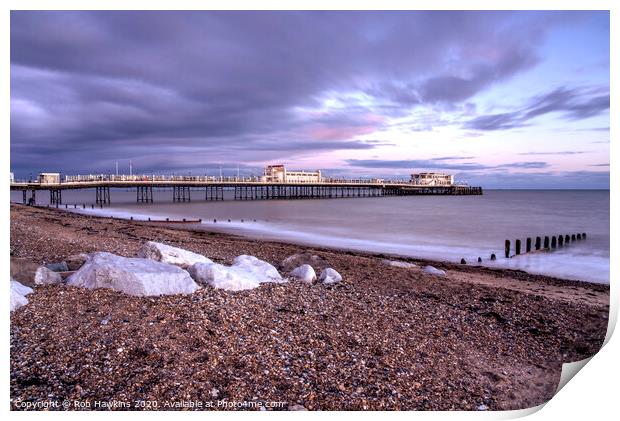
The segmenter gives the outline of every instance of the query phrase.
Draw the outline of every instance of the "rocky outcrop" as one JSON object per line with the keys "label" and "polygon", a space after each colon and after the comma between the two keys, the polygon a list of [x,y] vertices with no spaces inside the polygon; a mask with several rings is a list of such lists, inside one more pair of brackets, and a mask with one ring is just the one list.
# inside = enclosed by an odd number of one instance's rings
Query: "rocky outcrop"
{"label": "rocky outcrop", "polygon": [[188,272],[176,266],[148,259],[123,257],[105,252],[98,252],[92,254],[83,266],[66,280],[68,285],[89,288],[107,288],[112,289],[136,296],[151,296],[194,293],[199,286],[193,281]]}
{"label": "rocky outcrop", "polygon": [[60,273],[51,270],[45,266],[40,266],[35,273],[34,282],[37,285],[43,285],[63,283],[63,279]]}
{"label": "rocky outcrop", "polygon": [[436,268],[432,266],[428,265],[423,268],[423,272],[433,275],[440,276],[445,276],[446,274],[446,272],[442,270]]}
{"label": "rocky outcrop", "polygon": [[296,268],[301,266],[305,264],[312,266],[315,271],[320,271],[324,269],[329,266],[329,265],[325,259],[317,255],[310,253],[299,253],[290,256],[285,259],[280,263],[279,267],[281,271],[285,273],[289,273]]}
{"label": "rocky outcrop", "polygon": [[317,279],[316,273],[314,269],[309,264],[304,264],[292,270],[290,273],[291,276],[303,282],[307,283],[311,283]]}
{"label": "rocky outcrop", "polygon": [[32,289],[26,286],[11,278],[10,283],[10,312],[16,310],[24,305],[28,304],[28,300],[25,295],[32,293],[33,291]]}
{"label": "rocky outcrop", "polygon": [[149,241],[142,246],[138,252],[138,257],[145,258],[164,263],[175,265],[185,269],[196,263],[212,263],[212,261],[206,257],[196,253],[183,249],[156,242]]}
{"label": "rocky outcrop", "polygon": [[321,273],[319,279],[322,283],[326,284],[330,284],[337,283],[342,281],[342,277],[337,271],[332,268],[325,268]]}

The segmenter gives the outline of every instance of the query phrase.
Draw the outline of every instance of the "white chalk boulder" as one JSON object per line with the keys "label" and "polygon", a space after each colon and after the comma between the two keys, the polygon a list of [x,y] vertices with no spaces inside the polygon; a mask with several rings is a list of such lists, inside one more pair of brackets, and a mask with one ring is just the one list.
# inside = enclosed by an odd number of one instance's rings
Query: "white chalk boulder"
{"label": "white chalk boulder", "polygon": [[212,261],[206,257],[196,253],[183,249],[156,242],[149,241],[142,246],[138,252],[138,257],[145,258],[164,263],[175,265],[185,269],[196,263],[212,263]]}
{"label": "white chalk boulder", "polygon": [[290,272],[291,276],[303,282],[308,283],[312,283],[317,278],[315,270],[309,264],[304,264],[294,269]]}
{"label": "white chalk boulder", "polygon": [[240,255],[235,258],[232,266],[238,268],[242,269],[252,274],[261,282],[281,282],[283,281],[282,277],[276,268],[268,262],[261,260],[253,256],[245,255]]}
{"label": "white chalk boulder", "polygon": [[446,274],[446,272],[442,270],[440,270],[434,267],[429,265],[424,267],[423,270],[426,273],[438,276],[445,276]]}
{"label": "white chalk boulder", "polygon": [[128,258],[105,252],[98,252],[92,254],[82,267],[67,279],[67,285],[82,287],[91,289],[100,288],[107,288],[112,289],[136,296],[152,296],[182,294],[189,294],[195,292],[199,287],[192,279],[188,272],[176,266],[148,259],[136,258]]}
{"label": "white chalk boulder", "polygon": [[337,283],[342,281],[342,277],[337,271],[332,268],[325,268],[321,273],[319,279],[322,283],[327,284]]}
{"label": "white chalk boulder", "polygon": [[23,306],[24,305],[28,304],[28,300],[25,295],[32,293],[33,291],[30,287],[25,286],[11,278],[10,283],[10,311],[13,311]]}
{"label": "white chalk boulder", "polygon": [[241,268],[231,266],[227,266],[215,263],[197,263],[188,268],[188,270],[193,279],[200,284],[204,285],[208,285],[214,288],[232,291],[237,291],[251,289],[258,287],[260,283],[256,277],[251,273]]}
{"label": "white chalk boulder", "polygon": [[63,282],[62,276],[58,273],[44,266],[40,266],[35,273],[34,280],[34,284],[39,285],[58,284]]}
{"label": "white chalk boulder", "polygon": [[390,266],[394,267],[403,268],[408,268],[406,269],[418,267],[417,266],[417,265],[413,263],[401,261],[391,260],[383,260],[384,263]]}

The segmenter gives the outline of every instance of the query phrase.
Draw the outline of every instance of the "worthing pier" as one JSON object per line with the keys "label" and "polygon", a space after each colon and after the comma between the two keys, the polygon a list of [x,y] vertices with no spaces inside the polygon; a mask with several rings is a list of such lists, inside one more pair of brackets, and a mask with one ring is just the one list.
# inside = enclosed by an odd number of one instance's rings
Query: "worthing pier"
{"label": "worthing pier", "polygon": [[455,184],[452,176],[438,173],[413,173],[410,180],[364,179],[352,179],[323,177],[320,171],[313,172],[303,171],[286,171],[282,165],[267,167],[263,176],[239,177],[188,176],[168,175],[110,175],[106,174],[92,175],[68,175],[62,176],[58,173],[40,173],[36,180],[11,180],[10,191],[22,191],[22,200],[24,204],[36,204],[36,192],[45,191],[49,192],[51,205],[57,206],[63,203],[62,194],[63,190],[94,189],[95,203],[102,206],[111,204],[111,189],[135,189],[137,203],[153,203],[153,189],[171,189],[173,202],[188,202],[192,200],[226,200],[310,199],[380,197],[420,195],[479,195],[483,193],[482,188],[465,185]]}

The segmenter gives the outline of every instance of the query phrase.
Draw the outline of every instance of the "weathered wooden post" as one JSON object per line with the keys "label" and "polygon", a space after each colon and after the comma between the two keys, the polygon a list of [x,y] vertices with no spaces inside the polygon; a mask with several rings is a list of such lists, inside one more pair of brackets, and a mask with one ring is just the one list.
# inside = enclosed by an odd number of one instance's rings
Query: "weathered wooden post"
{"label": "weathered wooden post", "polygon": [[505,242],[505,257],[508,258],[510,257],[510,240],[507,239]]}
{"label": "weathered wooden post", "polygon": [[570,237],[569,235],[565,235],[565,243],[568,244],[570,243]]}
{"label": "weathered wooden post", "polygon": [[576,241],[576,236],[577,235],[573,234],[571,236],[571,241],[574,241],[572,242]]}
{"label": "weathered wooden post", "polygon": [[481,257],[478,257],[477,262],[479,263],[483,262],[482,261]]}
{"label": "weathered wooden post", "polygon": [[462,264],[466,264],[467,263],[465,259],[463,257],[460,262]]}
{"label": "weathered wooden post", "polygon": [[551,248],[556,248],[557,244],[556,237],[554,236],[552,236],[551,241]]}
{"label": "weathered wooden post", "polygon": [[544,249],[549,249],[549,238],[550,237],[546,236],[544,238]]}
{"label": "weathered wooden post", "polygon": [[496,259],[496,257],[495,253],[492,253],[490,257],[491,262],[492,261],[495,261]]}
{"label": "weathered wooden post", "polygon": [[521,253],[521,241],[522,240],[518,239],[515,241],[516,255],[520,255]]}
{"label": "weathered wooden post", "polygon": [[561,235],[559,235],[558,238],[558,246],[561,247],[564,245],[564,237]]}
{"label": "weathered wooden post", "polygon": [[531,251],[532,242],[531,238],[528,237],[526,240],[526,253],[532,252]]}
{"label": "weathered wooden post", "polygon": [[586,233],[584,233],[586,232],[582,233],[582,239],[586,239]]}
{"label": "weathered wooden post", "polygon": [[536,250],[540,250],[541,246],[541,237],[536,237],[535,248]]}
{"label": "weathered wooden post", "polygon": [[582,238],[580,233],[578,233],[577,236],[577,240],[581,240]]}

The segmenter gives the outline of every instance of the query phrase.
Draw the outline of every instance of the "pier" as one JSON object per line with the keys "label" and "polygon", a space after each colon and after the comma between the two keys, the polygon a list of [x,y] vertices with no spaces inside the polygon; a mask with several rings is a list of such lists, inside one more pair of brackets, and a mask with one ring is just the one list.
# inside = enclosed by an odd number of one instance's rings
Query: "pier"
{"label": "pier", "polygon": [[160,188],[171,189],[173,202],[188,202],[192,200],[224,200],[225,192],[233,200],[318,199],[406,196],[419,195],[483,195],[482,188],[463,185],[420,185],[408,180],[346,179],[329,178],[307,181],[267,181],[262,177],[171,176],[151,175],[80,175],[50,178],[40,178],[36,181],[12,181],[10,185],[11,191],[22,191],[23,204],[36,204],[36,191],[49,191],[51,204],[57,206],[62,204],[62,190],[95,189],[95,204],[108,206],[111,202],[111,189],[135,189],[137,203],[153,203],[153,189]]}

